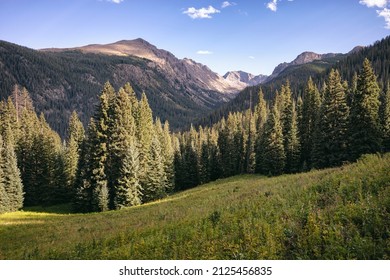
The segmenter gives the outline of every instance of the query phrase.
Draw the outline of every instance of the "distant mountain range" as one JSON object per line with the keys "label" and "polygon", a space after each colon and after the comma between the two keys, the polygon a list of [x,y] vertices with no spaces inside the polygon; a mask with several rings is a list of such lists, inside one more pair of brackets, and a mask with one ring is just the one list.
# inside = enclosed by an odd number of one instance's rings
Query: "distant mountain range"
{"label": "distant mountain range", "polygon": [[241,71],[233,71],[226,73],[223,77],[211,70],[206,66],[187,58],[179,59],[169,52],[158,48],[142,39],[119,41],[115,43],[102,45],[96,44],[80,47],[60,49],[56,48],[43,49],[38,51],[0,40],[0,98],[5,98],[11,94],[14,84],[18,84],[27,88],[31,95],[38,112],[44,112],[51,126],[61,134],[65,136],[68,118],[74,109],[78,112],[85,125],[91,116],[99,94],[105,82],[110,81],[116,89],[123,86],[126,82],[130,82],[139,96],[145,90],[153,112],[163,120],[168,120],[174,129],[185,127],[198,118],[212,111],[221,105],[235,98],[237,94],[247,87],[271,82],[287,75],[297,71],[297,67],[308,65],[315,63],[328,66],[338,61],[342,54],[318,54],[311,52],[304,52],[291,62],[279,64],[270,76],[262,75],[255,75]]}

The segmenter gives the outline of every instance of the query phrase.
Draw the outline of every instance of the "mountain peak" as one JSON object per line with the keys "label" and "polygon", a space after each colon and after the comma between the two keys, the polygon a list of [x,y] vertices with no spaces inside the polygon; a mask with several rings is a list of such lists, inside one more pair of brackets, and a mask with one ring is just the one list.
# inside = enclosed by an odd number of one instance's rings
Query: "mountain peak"
{"label": "mountain peak", "polygon": [[238,85],[242,85],[243,84],[251,86],[257,85],[262,83],[267,79],[267,75],[261,75],[256,76],[250,73],[248,73],[244,71],[238,70],[240,71],[230,71],[226,73],[223,77],[227,80]]}
{"label": "mountain peak", "polygon": [[131,45],[144,46],[150,48],[156,48],[156,47],[147,41],[141,38],[136,38],[138,39],[130,40],[121,40],[114,43],[108,45]]}
{"label": "mountain peak", "polygon": [[364,49],[364,46],[358,46],[354,47],[350,52],[347,53],[349,54],[353,54],[359,52],[363,49]]}
{"label": "mountain peak", "polygon": [[268,80],[272,79],[276,77],[284,70],[288,67],[290,66],[306,64],[312,62],[316,60],[321,60],[327,58],[335,57],[338,54],[332,53],[322,54],[318,54],[314,52],[309,51],[305,51],[297,56],[294,60],[288,63],[286,62],[280,64],[276,67],[275,68],[272,74]]}

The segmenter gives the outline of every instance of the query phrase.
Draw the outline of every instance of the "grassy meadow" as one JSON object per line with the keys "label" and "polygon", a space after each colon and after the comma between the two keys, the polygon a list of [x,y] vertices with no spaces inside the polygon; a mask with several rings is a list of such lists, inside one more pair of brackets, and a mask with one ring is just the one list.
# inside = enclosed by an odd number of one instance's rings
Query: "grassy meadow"
{"label": "grassy meadow", "polygon": [[37,207],[0,215],[0,259],[390,259],[390,154],[382,156],[377,155],[365,156],[356,163],[337,168],[269,178],[255,175],[243,175],[220,180],[170,196],[162,200],[136,207],[103,213],[73,214],[69,205],[61,205],[45,208]]}

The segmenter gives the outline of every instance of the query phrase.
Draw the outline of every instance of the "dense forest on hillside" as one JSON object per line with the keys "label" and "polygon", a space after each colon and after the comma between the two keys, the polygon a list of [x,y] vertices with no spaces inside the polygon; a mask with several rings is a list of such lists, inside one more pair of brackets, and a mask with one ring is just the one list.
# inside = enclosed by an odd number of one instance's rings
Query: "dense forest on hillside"
{"label": "dense forest on hillside", "polygon": [[72,201],[75,211],[85,212],[118,209],[159,199],[172,192],[190,188],[220,178],[246,173],[257,173],[267,175],[279,175],[285,173],[295,173],[315,168],[319,169],[336,166],[355,161],[363,154],[390,152],[390,87],[388,81],[384,87],[379,83],[369,60],[365,59],[359,71],[350,81],[343,80],[338,70],[331,70],[325,82],[318,88],[310,77],[307,82],[303,94],[295,100],[296,93],[292,91],[289,82],[285,83],[272,101],[266,101],[261,89],[258,93],[258,100],[253,110],[229,114],[227,118],[210,127],[191,128],[188,132],[170,134],[168,121],[163,126],[159,118],[155,121],[145,93],[139,100],[129,83],[116,92],[109,82],[105,84],[100,96],[98,104],[85,132],[76,112],[72,114],[68,128],[68,136],[64,142],[48,125],[42,113],[38,118],[27,90],[15,86],[11,97],[0,103],[0,133],[1,137],[0,170],[1,174],[0,189],[2,196],[0,211],[6,212],[22,208],[24,194],[24,205],[48,205]]}
{"label": "dense forest on hillside", "polygon": [[258,102],[258,92],[261,87],[264,97],[268,101],[274,100],[275,91],[280,89],[288,80],[292,91],[293,91],[296,102],[299,97],[303,98],[307,80],[311,77],[315,85],[320,89],[323,85],[332,69],[337,69],[344,80],[352,81],[353,77],[358,73],[365,58],[369,59],[375,72],[378,77],[378,82],[381,88],[385,87],[390,77],[390,60],[389,56],[390,50],[390,37],[386,37],[370,46],[362,48],[347,55],[340,55],[322,60],[318,60],[302,65],[288,67],[274,79],[262,85],[246,88],[234,99],[215,110],[208,115],[201,118],[196,122],[197,125],[208,126],[212,125],[220,121],[223,117],[227,118],[229,113],[234,112],[238,112],[246,110],[251,106],[252,110],[254,105]]}
{"label": "dense forest on hillside", "polygon": [[48,123],[63,138],[67,136],[67,120],[75,110],[83,124],[87,125],[98,101],[98,94],[106,81],[110,81],[117,90],[127,82],[131,82],[139,99],[145,90],[154,116],[159,116],[163,121],[168,120],[174,129],[185,126],[189,126],[190,122],[206,112],[216,108],[222,101],[216,101],[216,96],[220,97],[220,93],[205,90],[203,104],[188,92],[198,92],[202,89],[196,88],[191,85],[182,85],[176,81],[171,81],[166,77],[161,69],[155,66],[148,60],[130,56],[112,56],[88,53],[83,53],[79,51],[51,52],[42,52],[23,47],[0,40],[0,99],[5,99],[11,95],[15,84],[21,85],[28,90],[38,113],[43,112]]}

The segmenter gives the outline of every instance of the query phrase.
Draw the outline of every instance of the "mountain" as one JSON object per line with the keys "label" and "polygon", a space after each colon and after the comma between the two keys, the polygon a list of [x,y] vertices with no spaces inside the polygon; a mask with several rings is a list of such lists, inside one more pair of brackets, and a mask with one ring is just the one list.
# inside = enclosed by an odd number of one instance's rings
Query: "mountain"
{"label": "mountain", "polygon": [[306,64],[312,62],[316,60],[322,60],[336,57],[342,55],[342,54],[329,53],[325,54],[319,54],[312,52],[310,52],[306,51],[297,56],[294,60],[288,63],[286,62],[282,63],[275,67],[275,68],[272,74],[267,78],[267,82],[272,80],[279,76],[285,69],[291,66],[296,66]]}
{"label": "mountain", "polygon": [[56,48],[46,49],[42,49],[43,52],[56,52],[79,51],[83,53],[89,53],[119,56],[131,56],[146,59],[152,62],[149,66],[154,67],[158,67],[163,71],[165,76],[171,80],[177,79],[182,83],[189,83],[205,90],[216,91],[227,95],[221,99],[230,98],[228,94],[233,94],[237,93],[245,87],[245,85],[239,85],[230,82],[211,70],[206,66],[187,58],[181,59],[176,58],[173,54],[165,50],[160,49],[141,38],[133,40],[124,40],[109,44],[94,44],[80,47],[60,49]]}
{"label": "mountain", "polygon": [[107,80],[117,89],[129,81],[139,97],[144,90],[147,95],[151,107],[156,116],[169,121],[174,130],[190,124],[194,119],[207,113],[224,103],[232,99],[246,85],[236,85],[228,81],[205,66],[188,59],[179,59],[169,52],[159,49],[142,39],[127,41],[120,41],[112,44],[102,45],[90,45],[83,47],[63,49],[51,49],[35,50],[20,46],[0,40],[0,99],[7,98],[11,93],[14,85],[18,84],[28,89],[38,112],[43,112],[52,128],[64,136],[66,132],[69,116],[74,109],[78,112],[83,123],[87,124],[97,102],[98,96]]}
{"label": "mountain", "polygon": [[[365,58],[370,59],[378,79],[379,84],[383,87],[390,78],[390,62],[389,58],[390,48],[390,36],[376,42],[372,45],[365,47],[358,46],[346,54],[341,54],[311,55],[307,52],[300,55],[292,62],[276,75],[273,79],[269,79],[261,85],[246,88],[241,92],[232,100],[224,104],[210,114],[203,117],[196,122],[196,125],[210,125],[218,122],[222,117],[226,117],[231,112],[243,111],[249,108],[249,104],[256,104],[258,92],[261,86],[265,99],[272,100],[276,91],[288,80],[295,97],[302,93],[309,77],[312,77],[314,82],[317,86],[321,86],[327,77],[331,68],[338,69],[343,79],[351,81],[354,74],[359,72]],[[298,64],[307,61],[322,56],[322,60],[316,60],[303,64]],[[281,68],[281,63],[275,70],[273,74],[278,72],[278,67]],[[252,97],[252,102],[249,101]]]}
{"label": "mountain", "polygon": [[260,84],[264,82],[269,77],[261,74],[256,76],[252,74],[242,71],[231,71],[226,73],[223,77],[227,80],[238,85],[252,86]]}

